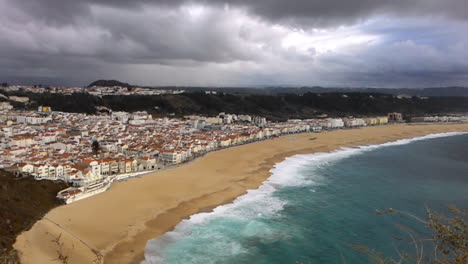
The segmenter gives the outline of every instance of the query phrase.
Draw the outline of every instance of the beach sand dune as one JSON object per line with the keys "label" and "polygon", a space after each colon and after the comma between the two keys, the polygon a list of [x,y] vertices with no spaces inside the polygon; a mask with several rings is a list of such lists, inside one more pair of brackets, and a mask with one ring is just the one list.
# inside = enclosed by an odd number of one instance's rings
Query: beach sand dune
{"label": "beach sand dune", "polygon": [[[296,134],[227,149],[211,153],[189,164],[175,168],[114,184],[108,192],[54,209],[28,231],[24,232],[18,237],[14,247],[19,250],[22,263],[26,264],[49,263],[60,263],[57,259],[57,251],[61,243],[61,249],[69,258],[69,264],[93,263],[96,258],[96,252],[103,254],[105,263],[138,263],[143,260],[143,252],[147,241],[172,229],[183,219],[198,212],[210,210],[217,205],[224,204],[243,194],[249,189],[256,188],[270,176],[269,170],[278,162],[289,156],[296,154],[331,151],[343,146],[352,146],[381,143],[435,133],[468,131],[468,124],[452,124],[412,125],[399,124],[393,125],[327,132],[316,134]],[[60,243],[53,242],[53,237],[60,236]]]}

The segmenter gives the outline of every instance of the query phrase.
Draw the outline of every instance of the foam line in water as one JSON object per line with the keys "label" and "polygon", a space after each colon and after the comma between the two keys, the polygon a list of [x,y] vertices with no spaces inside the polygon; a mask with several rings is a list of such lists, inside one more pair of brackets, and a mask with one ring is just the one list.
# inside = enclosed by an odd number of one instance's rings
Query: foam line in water
{"label": "foam line in water", "polygon": [[[283,161],[278,163],[270,170],[271,176],[257,189],[248,190],[247,193],[236,198],[232,203],[216,207],[212,212],[200,213],[194,215],[178,224],[175,229],[157,238],[148,241],[145,251],[145,259],[142,264],[164,263],[164,253],[170,245],[180,240],[189,236],[197,227],[202,226],[213,220],[220,218],[251,222],[258,218],[270,218],[274,217],[283,209],[286,202],[272,195],[276,190],[283,187],[292,186],[313,185],[315,182],[309,177],[302,176],[300,172],[304,166],[310,167],[321,166],[361,153],[384,147],[408,144],[412,142],[436,138],[468,134],[464,132],[452,132],[450,133],[441,133],[401,140],[375,145],[368,145],[350,148],[348,147],[343,147],[336,151],[296,155],[287,158]],[[241,245],[237,245],[235,251],[242,251]]]}

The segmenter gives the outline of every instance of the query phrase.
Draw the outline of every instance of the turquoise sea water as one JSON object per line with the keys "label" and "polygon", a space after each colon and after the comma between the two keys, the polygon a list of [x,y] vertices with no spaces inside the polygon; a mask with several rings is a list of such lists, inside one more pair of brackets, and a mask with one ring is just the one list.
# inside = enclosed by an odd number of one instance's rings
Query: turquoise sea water
{"label": "turquoise sea water", "polygon": [[189,264],[230,263],[294,263],[298,261],[326,264],[345,263],[371,263],[367,257],[348,246],[354,244],[366,246],[390,256],[396,256],[396,249],[412,252],[413,247],[408,244],[407,236],[396,225],[404,226],[423,236],[429,233],[416,222],[401,215],[375,215],[376,210],[392,208],[408,211],[424,217],[426,205],[433,209],[444,210],[446,205],[456,205],[462,208],[468,208],[468,134],[440,134],[411,140],[403,140],[382,145],[343,149],[335,152],[293,156],[278,164],[272,170],[272,176],[260,188],[240,197],[231,204],[220,206],[210,213],[197,214],[179,224],[174,231],[148,242],[145,252],[145,263]]}

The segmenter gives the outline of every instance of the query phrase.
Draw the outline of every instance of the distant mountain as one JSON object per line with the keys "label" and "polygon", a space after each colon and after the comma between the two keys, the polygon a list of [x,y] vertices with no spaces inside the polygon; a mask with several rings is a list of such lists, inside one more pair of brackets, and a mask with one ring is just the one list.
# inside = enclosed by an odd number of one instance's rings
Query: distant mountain
{"label": "distant mountain", "polygon": [[123,87],[132,88],[136,86],[130,84],[121,82],[116,80],[98,80],[88,85],[88,88],[91,87],[95,86],[108,87],[118,86]]}

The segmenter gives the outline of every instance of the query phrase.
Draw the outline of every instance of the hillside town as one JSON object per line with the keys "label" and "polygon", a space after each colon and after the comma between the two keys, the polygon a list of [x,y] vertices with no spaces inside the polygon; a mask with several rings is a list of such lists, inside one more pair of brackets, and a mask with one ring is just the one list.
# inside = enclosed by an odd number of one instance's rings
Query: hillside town
{"label": "hillside town", "polygon": [[185,90],[174,90],[157,88],[143,87],[133,87],[130,89],[126,87],[120,86],[103,86],[79,87],[53,86],[29,85],[9,85],[0,88],[6,92],[15,92],[38,93],[48,93],[57,94],[70,95],[74,93],[88,93],[95,96],[118,95],[126,96],[127,95],[151,95],[174,94],[180,94],[185,92]]}
{"label": "hillside town", "polygon": [[402,122],[402,115],[398,113],[390,113],[386,116],[362,118],[332,118],[300,120],[289,120],[285,122],[270,122],[263,117],[222,113],[213,117],[191,115],[184,118],[154,118],[146,112],[113,112],[109,114],[91,115],[75,113],[55,112],[51,107],[41,106],[35,111],[18,111],[4,101],[0,106],[0,168],[22,175],[29,175],[38,180],[60,180],[71,183],[75,187],[58,196],[65,200],[78,192],[93,193],[86,190],[99,190],[96,193],[106,190],[114,180],[119,180],[187,162],[208,152],[288,134],[379,125],[385,125],[390,122]]}

